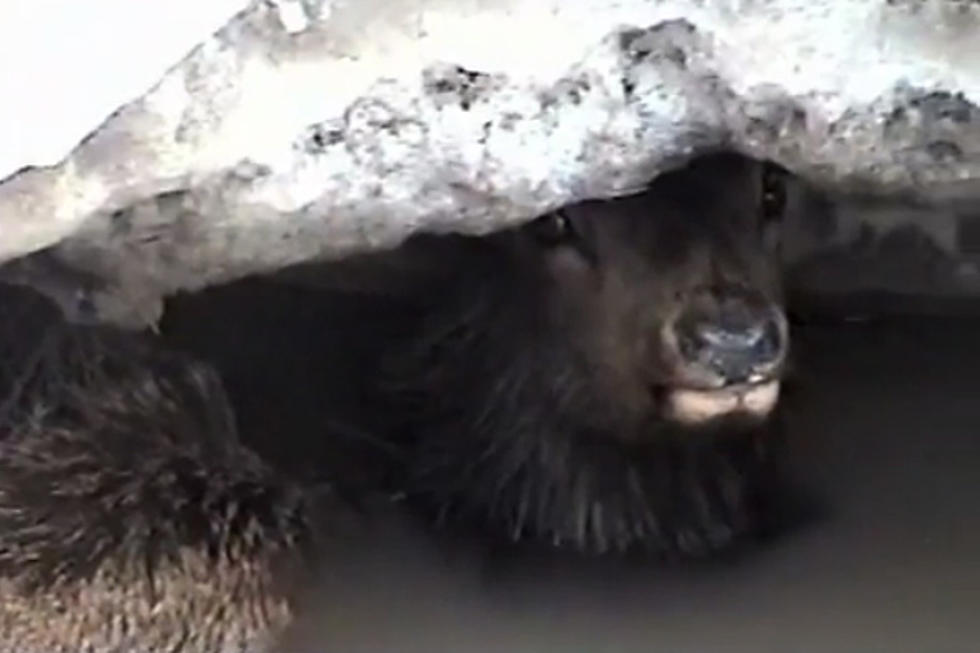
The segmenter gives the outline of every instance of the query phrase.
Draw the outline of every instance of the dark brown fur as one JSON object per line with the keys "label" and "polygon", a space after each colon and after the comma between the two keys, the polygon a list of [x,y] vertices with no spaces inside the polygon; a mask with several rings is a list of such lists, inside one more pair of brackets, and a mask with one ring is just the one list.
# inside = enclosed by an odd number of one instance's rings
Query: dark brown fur
{"label": "dark brown fur", "polygon": [[1,378],[4,398],[0,426],[0,651],[14,653],[166,651],[204,653],[263,651],[291,617],[289,573],[302,562],[311,531],[307,496],[238,442],[236,426],[219,380],[208,366],[161,348],[149,339],[104,328],[69,326],[32,291],[4,286],[0,288],[0,317],[7,354]]}

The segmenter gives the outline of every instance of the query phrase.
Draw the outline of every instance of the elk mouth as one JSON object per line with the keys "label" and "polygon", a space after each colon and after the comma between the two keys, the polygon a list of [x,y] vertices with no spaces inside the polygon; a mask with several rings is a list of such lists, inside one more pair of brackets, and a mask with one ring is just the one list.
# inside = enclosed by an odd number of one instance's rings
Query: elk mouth
{"label": "elk mouth", "polygon": [[671,371],[669,382],[660,388],[664,417],[678,424],[693,426],[733,419],[742,422],[758,422],[771,415],[779,400],[782,372],[789,348],[788,322],[782,308],[758,291],[740,286],[706,287],[695,292],[673,318],[666,321],[660,331],[661,352]]}
{"label": "elk mouth", "polygon": [[664,388],[664,415],[670,420],[683,425],[692,426],[702,425],[726,418],[747,418],[754,421],[761,421],[771,414],[778,402],[781,386],[780,378],[775,377],[765,377],[742,383],[736,383],[714,388],[700,388],[677,386]]}

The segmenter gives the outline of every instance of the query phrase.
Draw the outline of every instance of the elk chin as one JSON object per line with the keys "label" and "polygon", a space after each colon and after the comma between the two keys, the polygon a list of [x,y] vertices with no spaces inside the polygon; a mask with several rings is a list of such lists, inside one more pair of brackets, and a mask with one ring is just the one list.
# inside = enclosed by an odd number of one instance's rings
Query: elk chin
{"label": "elk chin", "polygon": [[772,413],[778,402],[781,384],[779,379],[769,379],[757,383],[735,384],[718,388],[706,389],[679,387],[668,388],[664,404],[665,418],[685,426],[699,426],[729,418],[738,418],[761,422]]}

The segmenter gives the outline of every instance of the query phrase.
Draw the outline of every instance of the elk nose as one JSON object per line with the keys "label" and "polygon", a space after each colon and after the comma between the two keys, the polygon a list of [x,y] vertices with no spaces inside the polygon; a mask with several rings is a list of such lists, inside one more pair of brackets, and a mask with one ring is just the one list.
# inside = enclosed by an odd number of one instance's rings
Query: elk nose
{"label": "elk nose", "polygon": [[767,308],[757,308],[740,301],[727,301],[719,305],[716,311],[700,312],[694,315],[682,315],[674,327],[680,355],[685,363],[699,366],[722,378],[727,384],[751,381],[758,377],[765,377],[782,359],[788,346],[779,316]]}

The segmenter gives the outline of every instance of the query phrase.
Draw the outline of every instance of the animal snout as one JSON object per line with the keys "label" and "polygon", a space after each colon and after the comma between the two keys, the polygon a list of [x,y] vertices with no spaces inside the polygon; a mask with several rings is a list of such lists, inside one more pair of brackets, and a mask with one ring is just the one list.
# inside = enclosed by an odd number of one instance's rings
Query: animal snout
{"label": "animal snout", "polygon": [[681,365],[687,367],[688,376],[703,379],[709,385],[755,382],[771,378],[782,363],[788,347],[785,318],[781,310],[766,300],[743,293],[734,293],[722,297],[712,296],[706,300],[696,301],[678,317],[673,326],[673,339]]}

